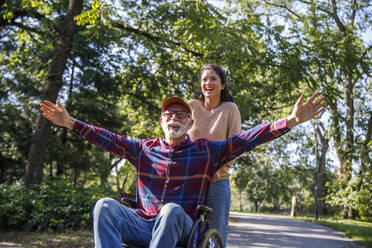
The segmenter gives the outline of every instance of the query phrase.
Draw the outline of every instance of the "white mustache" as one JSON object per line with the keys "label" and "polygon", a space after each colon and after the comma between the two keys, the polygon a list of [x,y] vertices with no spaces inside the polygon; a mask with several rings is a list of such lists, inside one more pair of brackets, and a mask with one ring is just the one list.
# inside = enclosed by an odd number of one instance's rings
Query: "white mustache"
{"label": "white mustache", "polygon": [[[162,121],[162,128],[164,132],[167,136],[171,138],[175,138],[179,137],[183,135],[187,132],[189,125],[190,121],[188,121],[188,123],[184,125],[177,121],[171,120],[167,121]],[[179,127],[180,128],[176,131],[169,129],[169,125],[178,125]]]}
{"label": "white mustache", "polygon": [[185,125],[182,125],[180,122],[171,120],[165,123],[168,125],[172,125],[175,124],[181,127]]}

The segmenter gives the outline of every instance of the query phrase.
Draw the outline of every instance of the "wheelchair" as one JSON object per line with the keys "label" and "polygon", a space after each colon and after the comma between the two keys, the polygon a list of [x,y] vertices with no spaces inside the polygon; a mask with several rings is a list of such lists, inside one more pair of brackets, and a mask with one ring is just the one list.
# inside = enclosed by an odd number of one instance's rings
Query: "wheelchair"
{"label": "wheelchair", "polygon": [[[190,234],[188,240],[187,245],[181,247],[188,248],[223,248],[223,243],[222,238],[218,231],[210,228],[210,223],[207,219],[207,215],[213,211],[213,209],[207,206],[203,205],[197,205],[198,215],[198,219],[194,223]],[[135,208],[137,204],[136,200],[136,196],[131,194],[122,193],[119,197],[118,201],[122,204],[130,208]],[[122,244],[122,248],[139,248],[141,247],[129,246],[125,245],[127,244]]]}

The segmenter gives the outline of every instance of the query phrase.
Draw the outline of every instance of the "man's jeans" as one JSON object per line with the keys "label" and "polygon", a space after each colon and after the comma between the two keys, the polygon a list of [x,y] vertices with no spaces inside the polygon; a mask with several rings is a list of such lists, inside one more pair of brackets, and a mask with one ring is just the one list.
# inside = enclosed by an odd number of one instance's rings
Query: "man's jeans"
{"label": "man's jeans", "polygon": [[102,198],[95,204],[93,215],[93,222],[95,245],[96,248],[120,248],[123,242],[129,245],[141,246],[154,248],[157,247],[168,247],[172,248],[176,247],[177,243],[182,244],[186,244],[187,240],[192,228],[193,222],[180,205],[172,203],[165,204],[155,220],[148,221],[141,218],[131,209],[124,206],[115,200],[108,198]]}
{"label": "man's jeans", "polygon": [[227,236],[228,232],[229,214],[230,209],[231,205],[231,196],[230,183],[229,179],[224,179],[212,183],[210,187],[208,198],[208,206],[212,208],[213,212],[208,215],[208,219],[211,223],[211,228],[218,230],[222,237],[224,243],[224,247],[226,247]]}

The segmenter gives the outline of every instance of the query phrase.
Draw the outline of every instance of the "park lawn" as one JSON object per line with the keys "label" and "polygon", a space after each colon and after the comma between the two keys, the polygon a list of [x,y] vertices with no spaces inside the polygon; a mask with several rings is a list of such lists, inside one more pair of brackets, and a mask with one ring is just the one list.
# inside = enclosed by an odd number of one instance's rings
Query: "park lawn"
{"label": "park lawn", "polygon": [[10,231],[0,231],[0,243],[5,242],[12,243],[25,248],[47,248],[51,247],[56,248],[94,248],[93,232],[90,230],[79,230],[75,231],[67,230],[62,233],[46,232],[28,232],[20,231],[22,232]]}
{"label": "park lawn", "polygon": [[310,222],[330,227],[334,229],[345,233],[349,238],[363,246],[372,248],[372,223],[368,222],[353,220],[348,220],[328,218],[319,218],[317,222],[314,218],[306,217],[296,217],[296,219]]}

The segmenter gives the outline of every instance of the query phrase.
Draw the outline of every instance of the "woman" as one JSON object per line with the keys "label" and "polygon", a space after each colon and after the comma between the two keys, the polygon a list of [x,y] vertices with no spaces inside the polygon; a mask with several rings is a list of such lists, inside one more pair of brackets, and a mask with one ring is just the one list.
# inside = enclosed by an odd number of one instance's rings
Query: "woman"
{"label": "woman", "polygon": [[[222,141],[227,139],[241,131],[241,119],[239,110],[228,90],[226,75],[222,67],[214,64],[206,64],[201,69],[199,75],[200,79],[201,93],[198,99],[193,99],[188,102],[191,108],[194,124],[188,133],[192,141],[202,138],[214,141]],[[225,248],[228,230],[229,214],[231,203],[231,195],[228,169],[232,166],[231,162],[220,169],[215,175],[209,191],[208,204],[213,209],[213,213],[207,217],[211,222],[212,228],[217,229],[220,233],[223,239]]]}

